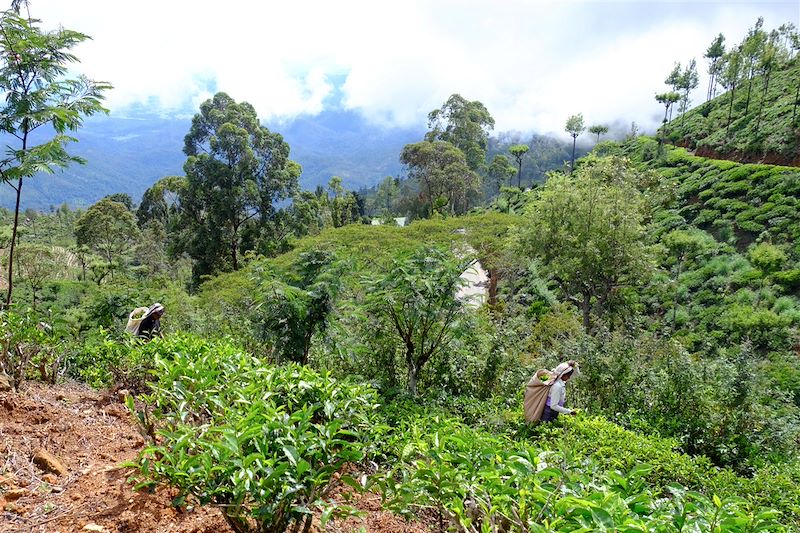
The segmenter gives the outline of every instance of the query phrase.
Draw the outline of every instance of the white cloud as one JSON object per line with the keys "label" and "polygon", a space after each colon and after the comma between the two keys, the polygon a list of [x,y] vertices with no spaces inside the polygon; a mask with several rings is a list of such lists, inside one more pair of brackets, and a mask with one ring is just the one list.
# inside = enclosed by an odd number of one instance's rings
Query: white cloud
{"label": "white cloud", "polygon": [[[799,22],[797,2],[551,2],[516,0],[500,3],[487,0],[401,1],[219,2],[186,0],[122,2],[94,0],[40,0],[32,4],[33,15],[44,20],[44,27],[63,26],[85,32],[94,38],[75,50],[82,61],[79,71],[115,84],[107,104],[117,113],[133,102],[156,103],[164,110],[195,107],[215,90],[224,90],[236,99],[250,101],[264,118],[275,119],[320,112],[335,89],[331,78],[343,78],[343,103],[380,122],[395,124],[424,124],[427,113],[454,92],[484,102],[497,121],[497,129],[561,133],[567,116],[582,111],[588,123],[634,120],[645,127],[655,127],[660,117],[653,95],[666,89],[662,82],[674,62],[696,58],[702,74],[706,69],[701,54],[719,31],[731,41],[739,41],[758,15],[765,15],[767,28],[789,21]],[[703,100],[704,77],[693,100]]]}

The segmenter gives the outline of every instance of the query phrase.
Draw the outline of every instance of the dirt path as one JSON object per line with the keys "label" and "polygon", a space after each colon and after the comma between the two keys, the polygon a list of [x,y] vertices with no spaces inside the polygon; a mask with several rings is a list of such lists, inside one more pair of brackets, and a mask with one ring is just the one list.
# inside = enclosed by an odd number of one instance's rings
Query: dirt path
{"label": "dirt path", "polygon": [[[487,300],[489,292],[488,288],[489,282],[488,272],[483,268],[480,262],[476,259],[470,265],[460,276],[464,283],[459,289],[455,297],[462,301],[467,307],[480,308]],[[472,247],[467,245],[464,249],[462,253],[467,256],[474,256],[478,254]]]}
{"label": "dirt path", "polygon": [[[218,510],[213,508],[190,508],[180,512],[170,505],[175,494],[164,488],[152,494],[133,491],[127,480],[131,472],[118,465],[135,457],[145,443],[134,426],[126,408],[114,395],[98,393],[80,385],[48,386],[37,383],[26,383],[20,394],[0,391],[0,532],[17,533],[57,533],[94,531],[113,533],[206,533],[230,531]],[[356,498],[355,506],[366,513],[365,518],[327,526],[326,531],[357,531],[361,529],[385,533],[428,532],[422,524],[409,523],[381,509],[380,498],[372,493]]]}

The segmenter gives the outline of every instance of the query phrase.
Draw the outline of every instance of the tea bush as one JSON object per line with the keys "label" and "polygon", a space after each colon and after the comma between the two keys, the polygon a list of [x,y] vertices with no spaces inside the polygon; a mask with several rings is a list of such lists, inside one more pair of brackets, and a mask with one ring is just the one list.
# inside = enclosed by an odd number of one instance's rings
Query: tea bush
{"label": "tea bush", "polygon": [[140,487],[166,483],[179,489],[178,505],[191,496],[202,504],[219,506],[229,525],[237,532],[283,532],[292,524],[308,524],[314,510],[321,510],[323,524],[329,517],[352,513],[351,509],[326,498],[336,478],[357,488],[357,483],[342,472],[347,464],[359,462],[364,458],[368,444],[367,437],[376,405],[374,392],[367,387],[338,381],[325,374],[295,365],[283,367],[268,366],[226,342],[212,343],[195,337],[185,336],[155,353],[154,361],[156,381],[151,384],[152,393],[143,397],[136,414],[149,433],[154,428],[159,436],[141,455],[138,461]]}
{"label": "tea bush", "polygon": [[102,388],[115,386],[137,393],[147,391],[156,354],[169,353],[177,345],[181,345],[186,336],[179,334],[165,338],[156,337],[149,342],[121,333],[112,333],[103,328],[98,328],[77,339],[71,339],[61,347],[65,355],[65,371],[68,376],[82,381],[95,388]]}
{"label": "tea bush", "polygon": [[[518,432],[517,439],[473,428],[443,414],[424,414],[409,405],[384,409],[386,434],[382,435],[384,459],[395,467],[377,482],[391,510],[410,516],[422,510],[433,516],[439,531],[453,530],[473,532],[506,531],[767,531],[784,531],[778,511],[758,507],[737,496],[707,496],[666,480],[684,478],[695,484],[709,484],[716,479],[713,467],[674,452],[669,442],[638,437],[631,442],[632,433],[602,420],[581,418]],[[659,463],[660,472],[639,460],[647,457]],[[616,458],[614,465],[602,462],[602,458]],[[741,479],[728,473],[729,479]],[[517,441],[526,431],[527,437]]]}
{"label": "tea bush", "polygon": [[22,314],[12,311],[0,311],[0,371],[8,376],[14,389],[18,390],[22,382],[26,379],[33,358],[37,356],[44,347],[47,337],[46,331],[32,311],[28,311]]}

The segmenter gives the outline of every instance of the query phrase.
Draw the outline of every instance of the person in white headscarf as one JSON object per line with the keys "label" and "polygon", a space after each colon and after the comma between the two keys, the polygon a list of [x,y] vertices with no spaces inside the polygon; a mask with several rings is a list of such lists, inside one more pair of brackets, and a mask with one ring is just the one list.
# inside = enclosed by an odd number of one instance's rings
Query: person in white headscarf
{"label": "person in white headscarf", "polygon": [[559,414],[564,414],[575,415],[576,411],[565,407],[566,395],[566,383],[573,377],[579,373],[578,364],[575,360],[571,360],[560,364],[552,371],[556,378],[550,389],[541,419],[544,422],[550,422],[556,420]]}
{"label": "person in white headscarf", "polygon": [[149,307],[147,312],[137,328],[136,336],[146,339],[151,339],[155,336],[161,336],[161,327],[160,320],[164,313],[165,309],[163,305],[159,303],[154,303]]}

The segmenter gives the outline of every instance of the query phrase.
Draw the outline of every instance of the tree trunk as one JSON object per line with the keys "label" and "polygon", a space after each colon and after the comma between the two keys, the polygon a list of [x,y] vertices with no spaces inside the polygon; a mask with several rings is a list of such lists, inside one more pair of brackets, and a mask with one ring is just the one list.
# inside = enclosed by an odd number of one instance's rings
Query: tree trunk
{"label": "tree trunk", "polygon": [[716,66],[718,59],[715,58],[711,65],[711,71],[710,75],[708,92],[707,97],[707,103],[712,97],[715,85],[716,77]]}
{"label": "tree trunk", "polygon": [[591,299],[591,294],[586,292],[583,295],[583,301],[581,306],[583,317],[583,323],[584,331],[588,333],[590,328]]}
{"label": "tree trunk", "polygon": [[412,341],[406,341],[406,360],[408,368],[408,389],[412,396],[417,396],[417,381],[419,369],[414,357],[414,346]]}
{"label": "tree trunk", "polygon": [[[17,232],[20,206],[21,190],[23,183],[22,177],[19,177],[16,189],[16,199],[14,219],[12,230],[12,235],[9,253],[8,276],[8,287],[6,300],[5,304],[6,308],[10,308],[12,302],[13,282],[13,262],[15,245],[17,238]],[[23,150],[25,149],[23,143]]]}
{"label": "tree trunk", "polygon": [[521,174],[522,162],[521,157],[518,161],[518,188],[522,189],[521,188]]}
{"label": "tree trunk", "polygon": [[575,158],[576,142],[577,136],[573,134],[573,143],[572,154],[570,170],[570,174],[573,172],[574,168]]}
{"label": "tree trunk", "polygon": [[496,306],[497,302],[498,270],[490,268],[488,272],[489,276],[488,299],[488,304],[492,307]]}
{"label": "tree trunk", "polygon": [[312,525],[312,515],[308,515],[305,520],[305,522],[303,528],[303,533],[309,533]]}
{"label": "tree trunk", "polygon": [[426,180],[426,184],[428,191],[429,200],[430,206],[429,216],[432,216],[434,211],[434,200],[432,190],[432,185],[429,180]]}
{"label": "tree trunk", "polygon": [[745,116],[747,115],[749,109],[749,105],[751,96],[752,84],[752,74],[749,78],[748,83],[748,89],[746,99],[746,104],[744,112]]}
{"label": "tree trunk", "polygon": [[304,336],[303,351],[302,359],[300,363],[305,366],[308,362],[308,358],[310,350],[311,342],[313,334],[313,328],[310,324],[306,324],[307,331]]}
{"label": "tree trunk", "polygon": [[408,389],[412,396],[417,397],[417,386],[418,370],[415,365],[411,364],[408,369]]}
{"label": "tree trunk", "polygon": [[238,270],[237,246],[237,232],[235,228],[232,236],[231,241],[232,266],[234,271]]}
{"label": "tree trunk", "polygon": [[758,134],[760,128],[760,124],[762,116],[764,101],[766,97],[768,89],[769,83],[770,74],[771,73],[767,72],[764,77],[764,87],[761,102],[760,101],[758,116],[755,131],[756,134]]}
{"label": "tree trunk", "polygon": [[732,114],[732,110],[734,102],[735,92],[736,86],[737,85],[733,84],[731,90],[731,97],[729,106],[729,110],[727,123],[726,128],[726,133],[729,133],[730,123],[731,125]]}
{"label": "tree trunk", "polygon": [[[709,79],[709,84],[707,94],[707,98],[706,102],[710,101],[712,92],[712,86],[714,78],[713,74],[712,73]],[[712,65],[712,71],[713,69],[713,63]]]}
{"label": "tree trunk", "polygon": [[718,75],[715,73],[713,77],[712,90],[712,97],[713,99],[716,95],[716,86],[718,82]]}
{"label": "tree trunk", "polygon": [[689,90],[687,89],[684,95],[682,105],[682,110],[680,120],[680,124],[683,125],[684,121],[684,117],[688,109]]}

